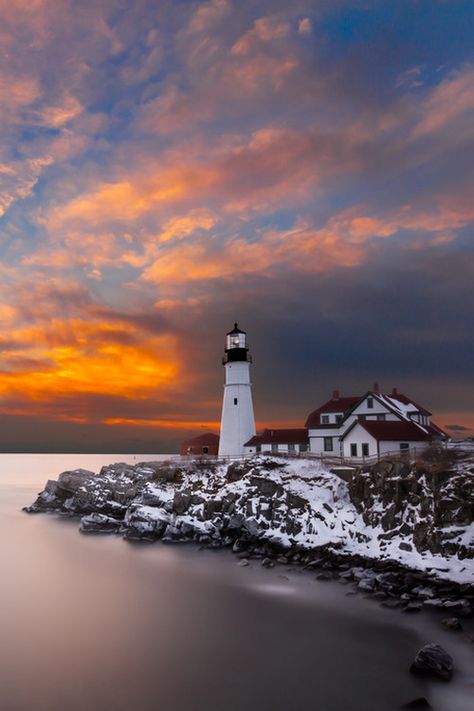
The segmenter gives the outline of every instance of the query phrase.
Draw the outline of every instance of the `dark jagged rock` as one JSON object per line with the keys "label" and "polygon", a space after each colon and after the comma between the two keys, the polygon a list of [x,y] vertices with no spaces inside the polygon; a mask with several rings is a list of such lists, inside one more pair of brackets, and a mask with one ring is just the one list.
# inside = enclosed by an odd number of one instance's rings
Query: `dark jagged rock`
{"label": "dark jagged rock", "polygon": [[415,709],[424,710],[422,709],[428,710],[433,708],[429,702],[425,697],[418,697],[400,707],[402,709]]}
{"label": "dark jagged rock", "polygon": [[451,617],[449,618],[445,618],[441,620],[441,624],[447,629],[451,630],[456,631],[462,630],[462,625],[458,617]]}
{"label": "dark jagged rock", "polygon": [[433,554],[456,555],[462,559],[474,559],[474,547],[463,542],[464,528],[474,521],[474,488],[472,484],[472,474],[466,466],[458,469],[453,466],[456,454],[437,450],[433,454],[411,466],[405,462],[395,461],[382,461],[363,470],[356,470],[350,479],[349,488],[351,499],[367,525],[382,527],[388,540],[398,534],[411,537],[411,541],[402,541],[401,549],[412,544],[419,552],[428,551]]}
{"label": "dark jagged rock", "polygon": [[412,673],[437,677],[445,681],[451,680],[453,673],[453,659],[440,645],[433,643],[429,643],[419,650],[410,668]]}
{"label": "dark jagged rock", "polygon": [[116,533],[120,530],[122,523],[121,521],[99,513],[93,513],[81,518],[79,529],[82,533]]}
{"label": "dark jagged rock", "polygon": [[[472,562],[473,550],[465,521],[472,522],[472,473],[463,465],[456,469],[450,464],[450,477],[440,476],[428,479],[433,463],[409,466],[404,462],[385,461],[365,470],[353,468],[348,482],[312,460],[290,460],[259,456],[227,465],[213,461],[119,463],[103,467],[98,475],[82,470],[62,472],[57,481],[49,481],[27,512],[57,511],[60,515],[81,517],[81,530],[86,533],[116,532],[130,540],[193,541],[213,549],[229,547],[238,555],[262,560],[265,568],[273,561],[304,567],[318,573],[321,579],[336,579],[374,597],[388,607],[401,607],[407,612],[423,609],[439,609],[456,616],[471,615],[474,607],[474,586],[449,581],[450,561],[465,559],[466,580]],[[423,551],[442,553],[438,565],[419,571],[407,570],[408,561]]]}
{"label": "dark jagged rock", "polygon": [[65,493],[66,495],[75,493],[89,479],[94,476],[94,473],[90,471],[82,469],[78,469],[71,471],[66,471],[60,474],[58,478],[56,491],[59,494]]}

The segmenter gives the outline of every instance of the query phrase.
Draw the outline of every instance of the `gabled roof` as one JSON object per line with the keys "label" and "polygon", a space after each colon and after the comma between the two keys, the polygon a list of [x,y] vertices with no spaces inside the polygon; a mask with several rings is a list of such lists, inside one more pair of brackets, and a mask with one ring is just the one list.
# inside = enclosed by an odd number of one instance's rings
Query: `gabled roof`
{"label": "gabled roof", "polygon": [[266,429],[260,434],[254,436],[243,445],[245,446],[255,446],[259,444],[308,444],[308,431],[304,428],[298,428],[296,429]]}
{"label": "gabled roof", "polygon": [[320,420],[320,414],[338,413],[342,412],[344,415],[344,420],[368,397],[372,397],[387,408],[394,414],[404,420],[410,420],[409,413],[418,412],[427,416],[432,415],[429,411],[419,405],[410,398],[394,390],[391,395],[387,395],[374,390],[375,391],[367,391],[363,396],[356,396],[332,398],[319,408],[310,413],[306,421],[305,426],[310,429],[314,429],[322,427]]}
{"label": "gabled roof", "polygon": [[320,426],[320,414],[339,413],[344,413],[361,400],[360,396],[348,396],[346,397],[332,398],[325,403],[320,407],[310,413],[306,421],[305,426],[307,428],[315,428]]}
{"label": "gabled roof", "polygon": [[392,421],[366,420],[359,419],[352,424],[341,437],[342,441],[358,424],[367,431],[372,437],[378,441],[429,441],[431,437],[427,430],[414,422],[406,420],[400,421]]}
{"label": "gabled roof", "polygon": [[449,435],[433,422],[431,420],[430,425],[426,426],[426,428],[431,435],[435,437],[438,437],[449,438]]}
{"label": "gabled roof", "polygon": [[374,393],[381,401],[400,412],[406,416],[408,412],[419,412],[424,415],[430,416],[432,413],[419,405],[416,402],[404,395],[399,393],[388,395],[380,393],[378,394]]}

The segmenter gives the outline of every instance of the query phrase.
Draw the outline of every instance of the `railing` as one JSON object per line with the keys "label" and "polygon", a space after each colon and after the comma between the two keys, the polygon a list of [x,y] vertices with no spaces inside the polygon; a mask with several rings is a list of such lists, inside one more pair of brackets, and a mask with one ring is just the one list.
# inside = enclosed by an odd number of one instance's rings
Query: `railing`
{"label": "railing", "polygon": [[222,456],[206,454],[195,454],[181,455],[180,459],[209,461],[218,462],[227,462],[240,461],[259,456],[266,456],[293,459],[295,458],[300,459],[317,460],[331,466],[343,465],[348,466],[361,466],[368,465],[395,458],[412,462],[420,456],[427,447],[413,447],[406,450],[399,449],[368,456],[354,457],[347,457],[332,455],[330,456],[324,453],[289,451],[291,452],[280,451],[276,452],[270,451],[264,451],[249,455],[231,455]]}

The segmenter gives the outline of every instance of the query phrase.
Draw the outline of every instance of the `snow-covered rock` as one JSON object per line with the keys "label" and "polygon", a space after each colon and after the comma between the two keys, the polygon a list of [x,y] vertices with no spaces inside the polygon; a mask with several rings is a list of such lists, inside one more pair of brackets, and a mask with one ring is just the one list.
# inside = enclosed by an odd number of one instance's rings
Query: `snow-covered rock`
{"label": "snow-covered rock", "polygon": [[[383,462],[366,469],[354,469],[351,478],[344,469],[344,478],[318,461],[309,458],[292,459],[262,456],[229,464],[210,461],[180,462],[147,462],[133,466],[121,463],[103,467],[98,475],[80,470],[62,473],[56,482],[49,482],[28,512],[53,511],[82,517],[81,530],[86,531],[113,530],[120,531],[126,538],[170,541],[193,540],[213,547],[232,546],[237,552],[250,550],[264,558],[285,554],[295,561],[315,567],[337,559],[346,565],[345,577],[356,582],[359,590],[389,596],[400,590],[400,576],[393,577],[392,565],[421,572],[421,577],[414,577],[406,593],[410,599],[433,605],[440,596],[426,582],[428,578],[464,583],[469,589],[474,582],[474,457],[456,453],[448,468],[422,461],[411,467],[402,461]],[[366,570],[370,563],[375,571]]]}

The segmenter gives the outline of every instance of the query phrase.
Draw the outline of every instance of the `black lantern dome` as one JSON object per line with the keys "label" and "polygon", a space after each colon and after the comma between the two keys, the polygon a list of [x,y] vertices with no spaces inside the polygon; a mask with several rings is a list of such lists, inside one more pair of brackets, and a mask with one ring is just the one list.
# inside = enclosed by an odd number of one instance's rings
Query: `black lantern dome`
{"label": "black lantern dome", "polygon": [[251,357],[248,352],[248,348],[246,332],[239,328],[236,321],[232,330],[227,333],[226,338],[226,345],[225,354],[223,359],[223,363],[238,361],[244,361],[251,362]]}

